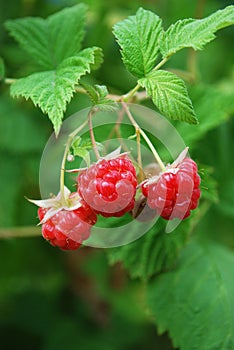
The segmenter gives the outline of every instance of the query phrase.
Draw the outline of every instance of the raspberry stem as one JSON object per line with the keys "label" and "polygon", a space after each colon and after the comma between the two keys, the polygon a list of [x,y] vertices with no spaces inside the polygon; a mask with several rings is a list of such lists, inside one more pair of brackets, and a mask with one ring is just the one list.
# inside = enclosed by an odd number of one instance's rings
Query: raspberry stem
{"label": "raspberry stem", "polygon": [[139,128],[135,128],[137,144],[137,160],[139,168],[139,182],[142,182],[145,178],[143,169],[142,165],[141,148],[141,141],[140,143],[141,135],[140,130]]}
{"label": "raspberry stem", "polygon": [[17,237],[32,237],[41,236],[41,229],[37,226],[27,226],[25,227],[19,227],[1,228],[0,231],[0,239],[12,238]]}
{"label": "raspberry stem", "polygon": [[88,122],[87,120],[83,123],[76,129],[70,134],[69,134],[62,160],[60,174],[60,186],[61,200],[62,204],[65,204],[64,185],[65,172],[65,168],[67,157],[69,153],[71,146],[75,136],[88,124]]}
{"label": "raspberry stem", "polygon": [[[165,166],[160,157],[158,153],[150,140],[144,131],[143,131],[135,120],[129,109],[127,105],[123,100],[121,103],[129,119],[134,127],[135,127],[136,133],[137,135],[137,132],[140,133],[140,134],[146,142],[155,158],[160,167],[162,171],[164,171],[166,170]],[[140,168],[140,165],[139,166]]]}
{"label": "raspberry stem", "polygon": [[169,55],[168,57],[166,57],[158,63],[159,64],[155,66],[152,71],[156,71],[162,67],[168,60],[170,57]]}
{"label": "raspberry stem", "polygon": [[91,140],[93,147],[93,149],[97,159],[98,160],[100,159],[100,155],[98,150],[95,138],[93,130],[92,121],[92,117],[95,112],[94,108],[93,110],[92,108],[88,114],[88,119],[90,135]]}
{"label": "raspberry stem", "polygon": [[126,102],[128,102],[134,95],[139,89],[141,87],[139,83],[131,90],[130,92],[123,96],[123,100]]}

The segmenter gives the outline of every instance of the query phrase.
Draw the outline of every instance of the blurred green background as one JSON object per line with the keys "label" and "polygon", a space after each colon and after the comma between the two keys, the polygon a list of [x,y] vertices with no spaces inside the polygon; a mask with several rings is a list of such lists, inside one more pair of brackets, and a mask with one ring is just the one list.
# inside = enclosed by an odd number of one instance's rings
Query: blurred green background
{"label": "blurred green background", "polygon": [[[142,285],[137,281],[130,281],[121,266],[109,267],[103,251],[85,248],[78,252],[66,253],[54,249],[39,238],[0,239],[0,255],[1,259],[0,278],[0,349],[41,349],[45,350],[80,349],[124,350],[157,349],[164,350],[173,349],[167,335],[159,337],[145,310]],[[218,198],[196,228],[196,234],[205,235],[234,249],[234,164],[233,160],[234,140],[234,73],[233,28],[227,28],[217,33],[217,39],[208,45],[204,51],[195,54],[188,50],[183,50],[170,60],[166,67],[187,70],[195,75],[195,79],[188,79],[187,83],[200,123],[196,132],[189,127],[175,123],[187,143],[194,158],[201,163],[209,166],[217,183]],[[46,142],[52,131],[52,127],[47,117],[29,102],[10,99],[8,86],[0,84],[0,159],[1,163],[0,200],[0,236],[4,234],[4,228],[37,225],[36,208],[25,200],[24,196],[31,198],[39,198],[38,176],[41,155]],[[218,9],[231,4],[231,1],[219,0],[201,0],[190,2],[186,0],[125,1],[121,0],[83,0],[89,5],[87,28],[84,47],[97,45],[103,49],[105,60],[101,69],[95,73],[96,82],[107,85],[113,93],[125,93],[134,86],[135,80],[125,69],[121,61],[119,50],[111,31],[112,25],[127,16],[135,13],[139,6],[152,10],[163,18],[165,27],[180,18],[206,16]],[[3,25],[6,19],[28,16],[38,16],[45,17],[63,8],[78,3],[73,0],[0,0],[0,53],[6,64],[6,77],[22,77],[32,70],[31,62],[26,60],[24,54],[6,32]],[[88,99],[77,94],[69,106],[66,117],[88,105]]]}

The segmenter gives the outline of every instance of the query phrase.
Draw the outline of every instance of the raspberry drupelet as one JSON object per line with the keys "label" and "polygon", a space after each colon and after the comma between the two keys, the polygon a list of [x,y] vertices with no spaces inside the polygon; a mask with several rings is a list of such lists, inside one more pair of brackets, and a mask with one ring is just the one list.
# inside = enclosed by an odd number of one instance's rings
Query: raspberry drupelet
{"label": "raspberry drupelet", "polygon": [[134,199],[136,192],[137,182],[136,171],[132,163],[128,157],[124,155],[109,160],[103,159],[80,174],[77,179],[78,187],[78,192],[85,202],[97,213],[103,216],[108,217],[114,216],[119,217],[132,210],[134,206]]}
{"label": "raspberry drupelet", "polygon": [[185,158],[177,167],[169,169],[162,173],[159,177],[153,178],[142,184],[142,192],[147,198],[147,203],[151,209],[155,209],[160,216],[167,220],[171,220],[175,218],[184,219],[190,215],[191,210],[194,210],[198,205],[200,194],[200,177],[197,171],[198,171],[196,163],[191,158]]}
{"label": "raspberry drupelet", "polygon": [[[86,203],[82,203],[82,206],[77,209],[73,210],[62,210],[57,213],[44,223],[42,225],[42,234],[45,239],[49,241],[51,245],[56,246],[64,250],[74,250],[79,248],[84,240],[88,239],[90,235],[91,227],[95,224],[97,219],[96,215]],[[42,207],[38,208],[38,216],[41,222],[43,220],[48,210]]]}

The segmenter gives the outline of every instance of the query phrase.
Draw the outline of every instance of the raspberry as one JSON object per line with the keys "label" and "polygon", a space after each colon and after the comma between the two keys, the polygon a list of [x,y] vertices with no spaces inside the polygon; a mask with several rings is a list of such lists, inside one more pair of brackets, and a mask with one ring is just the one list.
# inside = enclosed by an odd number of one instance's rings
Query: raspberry
{"label": "raspberry", "polygon": [[137,184],[136,171],[131,161],[125,156],[121,156],[110,160],[103,159],[89,168],[79,175],[77,180],[78,184],[78,191],[80,195],[89,206],[97,213],[103,216],[108,217],[114,216],[119,217],[132,210],[134,206],[134,200]]}
{"label": "raspberry", "polygon": [[[74,250],[79,248],[84,240],[88,239],[90,235],[91,226],[96,223],[96,215],[86,203],[82,203],[82,206],[77,209],[73,210],[66,210],[64,209],[60,211],[44,223],[42,225],[42,234],[45,239],[49,241],[51,245],[56,246],[64,250]],[[49,209],[39,208],[38,211],[38,216],[41,222]]]}
{"label": "raspberry", "polygon": [[175,168],[171,167],[153,181],[153,179],[146,182],[142,185],[142,193],[148,198],[147,203],[151,209],[155,209],[160,216],[167,220],[170,220],[175,218],[184,219],[190,215],[190,211],[195,209],[197,207],[200,196],[200,177],[197,172],[197,165],[191,158],[186,158]]}

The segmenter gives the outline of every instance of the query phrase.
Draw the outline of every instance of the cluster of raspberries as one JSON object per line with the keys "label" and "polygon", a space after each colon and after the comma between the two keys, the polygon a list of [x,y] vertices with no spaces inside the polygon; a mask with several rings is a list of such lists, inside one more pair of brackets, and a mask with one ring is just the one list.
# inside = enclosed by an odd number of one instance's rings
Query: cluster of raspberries
{"label": "cluster of raspberries", "polygon": [[[79,248],[83,241],[89,238],[90,234],[91,228],[97,221],[97,214],[107,217],[119,217],[133,210],[135,202],[135,197],[137,189],[137,177],[135,168],[131,161],[126,154],[110,160],[103,159],[82,172],[80,174],[77,179],[77,191],[80,197],[81,204],[77,209],[71,210],[64,209],[59,211],[47,220],[42,222],[49,208],[39,208],[38,212],[38,216],[42,223],[42,234],[44,238],[50,242],[53,246],[57,246],[64,250],[73,250]],[[165,219],[170,220],[175,218],[184,219],[190,215],[190,211],[197,207],[200,196],[200,180],[196,163],[191,158],[186,158],[175,167],[168,166],[165,171],[156,176],[146,180],[140,185],[143,194],[147,199],[147,205],[159,215]]]}

